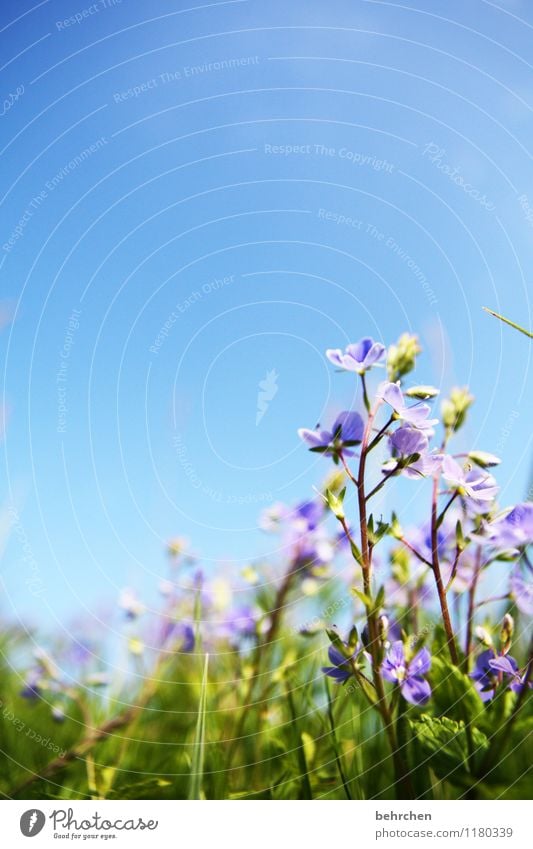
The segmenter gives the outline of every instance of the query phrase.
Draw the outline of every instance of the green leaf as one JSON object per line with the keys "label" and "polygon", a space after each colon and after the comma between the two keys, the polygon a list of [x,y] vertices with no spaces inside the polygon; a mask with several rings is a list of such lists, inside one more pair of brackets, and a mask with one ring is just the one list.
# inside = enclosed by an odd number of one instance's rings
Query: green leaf
{"label": "green leaf", "polygon": [[301,734],[301,738],[305,757],[305,761],[308,766],[311,766],[315,758],[316,752],[316,745],[315,741],[311,735],[304,731]]}
{"label": "green leaf", "polygon": [[205,736],[208,670],[208,663],[209,655],[206,653],[200,696],[196,728],[193,746],[189,790],[189,800],[198,800],[202,798],[203,773],[204,768]]}
{"label": "green leaf", "polygon": [[393,512],[392,514],[390,526],[390,533],[395,539],[401,540],[403,536],[403,530],[398,519],[397,515]]}
{"label": "green leaf", "polygon": [[371,610],[373,606],[373,602],[371,598],[363,592],[354,587],[351,591],[359,600],[363,603],[367,610]]}
{"label": "green leaf", "polygon": [[[468,742],[464,723],[453,720],[448,717],[430,717],[425,715],[420,720],[410,720],[410,727],[422,752],[429,760],[429,764],[437,776],[443,779],[460,779],[464,780],[464,773],[469,773],[468,754]],[[478,757],[488,748],[489,742],[487,737],[478,728],[471,728],[472,743]],[[458,771],[463,775],[452,775]]]}
{"label": "green leaf", "polygon": [[330,641],[339,652],[345,656],[346,656],[345,646],[340,637],[338,633],[333,629],[326,629],[326,633]]}
{"label": "green leaf", "polygon": [[383,584],[379,589],[374,602],[374,613],[378,613],[384,605],[385,599],[385,588]]}
{"label": "green leaf", "polygon": [[470,678],[449,662],[437,657],[433,657],[430,677],[433,693],[433,702],[438,714],[462,720],[468,717],[470,722],[476,722],[484,713],[484,705]]}

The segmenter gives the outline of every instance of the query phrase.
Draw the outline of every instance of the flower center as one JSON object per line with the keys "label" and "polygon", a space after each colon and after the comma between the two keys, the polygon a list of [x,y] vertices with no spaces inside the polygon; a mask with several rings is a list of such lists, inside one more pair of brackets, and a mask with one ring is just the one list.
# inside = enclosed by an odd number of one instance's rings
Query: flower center
{"label": "flower center", "polygon": [[406,677],[407,671],[405,666],[399,666],[397,669],[396,676],[397,674],[397,680],[400,682],[404,681]]}

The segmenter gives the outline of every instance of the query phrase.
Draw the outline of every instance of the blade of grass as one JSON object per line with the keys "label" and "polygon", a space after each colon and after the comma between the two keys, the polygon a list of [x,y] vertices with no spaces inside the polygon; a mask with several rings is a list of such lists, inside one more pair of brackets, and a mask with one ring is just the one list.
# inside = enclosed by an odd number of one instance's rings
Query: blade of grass
{"label": "blade of grass", "polygon": [[193,612],[194,630],[194,644],[197,650],[201,652],[201,644],[202,646],[201,636],[202,603],[201,590],[200,587],[195,591]]}
{"label": "blade of grass", "polygon": [[325,675],[324,682],[326,691],[328,707],[328,716],[331,732],[332,745],[336,763],[347,799],[351,800],[352,796],[349,787],[343,768],[336,735],[336,730],[333,712],[333,705],[328,678]]}
{"label": "blade of grass", "polygon": [[313,794],[308,769],[307,761],[301,733],[299,727],[299,721],[290,687],[286,686],[286,693],[292,721],[290,726],[293,731],[294,749],[296,750],[302,783],[303,798],[308,799],[313,799]]}
{"label": "blade of grass", "polygon": [[206,654],[205,659],[195,734],[193,746],[189,792],[188,800],[198,800],[202,798],[203,773],[204,765],[207,691],[208,671],[208,661],[209,655]]}
{"label": "blade of grass", "polygon": [[533,339],[533,333],[532,333],[523,327],[518,324],[487,307],[483,307],[483,310],[527,336],[528,338]]}

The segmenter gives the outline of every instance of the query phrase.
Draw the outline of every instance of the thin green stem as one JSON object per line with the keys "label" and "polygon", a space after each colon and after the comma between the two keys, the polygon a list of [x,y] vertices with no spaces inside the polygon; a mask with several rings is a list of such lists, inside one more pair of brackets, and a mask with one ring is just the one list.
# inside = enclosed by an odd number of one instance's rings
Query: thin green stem
{"label": "thin green stem", "polygon": [[396,466],[394,469],[386,473],[380,483],[375,486],[366,496],[367,503],[375,494],[381,490],[389,479],[397,474],[399,470]]}
{"label": "thin green stem", "polygon": [[386,433],[388,429],[394,420],[394,416],[391,416],[383,427],[377,432],[375,437],[370,441],[367,450],[367,454],[374,449],[381,439]]}
{"label": "thin green stem", "polygon": [[438,516],[437,521],[437,529],[440,527],[447,512],[450,507],[458,496],[458,491],[456,490],[452,495],[445,506],[441,512]]}

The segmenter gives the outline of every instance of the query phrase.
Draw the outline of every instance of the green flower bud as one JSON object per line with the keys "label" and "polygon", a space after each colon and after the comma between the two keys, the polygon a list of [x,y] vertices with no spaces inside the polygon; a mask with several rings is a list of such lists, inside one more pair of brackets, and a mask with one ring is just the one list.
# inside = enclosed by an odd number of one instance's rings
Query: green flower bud
{"label": "green flower bud", "polygon": [[454,387],[451,391],[450,398],[443,401],[441,407],[442,421],[444,426],[449,433],[458,431],[465,421],[467,411],[474,401],[474,397],[470,394],[467,387]]}
{"label": "green flower bud", "polygon": [[493,644],[492,636],[486,628],[482,626],[477,626],[475,629],[475,634],[478,640],[484,645],[489,648],[491,648]]}
{"label": "green flower bud", "polygon": [[395,382],[414,369],[415,365],[416,357],[422,350],[419,344],[418,337],[404,332],[395,345],[391,345],[388,350],[387,361],[388,378],[390,382]]}
{"label": "green flower bud", "polygon": [[346,475],[343,469],[334,469],[327,477],[323,485],[324,493],[328,490],[333,493],[338,494],[345,484]]}
{"label": "green flower bud", "polygon": [[468,453],[468,457],[477,465],[482,468],[489,468],[501,464],[501,459],[495,455],[484,451],[473,450]]}
{"label": "green flower bud", "polygon": [[341,520],[341,521],[345,519],[345,515],[343,506],[343,502],[346,491],[346,486],[337,495],[328,489],[325,494],[325,498],[329,507],[337,519]]}
{"label": "green flower bud", "polygon": [[436,397],[439,393],[438,389],[429,385],[417,385],[406,390],[404,394],[409,397],[421,400],[427,400]]}
{"label": "green flower bud", "polygon": [[387,616],[381,615],[378,620],[378,628],[379,638],[382,643],[386,643],[387,641],[389,625],[389,621]]}
{"label": "green flower bud", "polygon": [[393,537],[399,540],[403,539],[403,530],[399,521],[395,513],[393,513],[391,519],[390,528],[390,532]]}
{"label": "green flower bud", "polygon": [[505,614],[502,621],[502,626],[500,634],[501,648],[502,652],[506,653],[510,650],[514,629],[514,618],[509,614]]}

